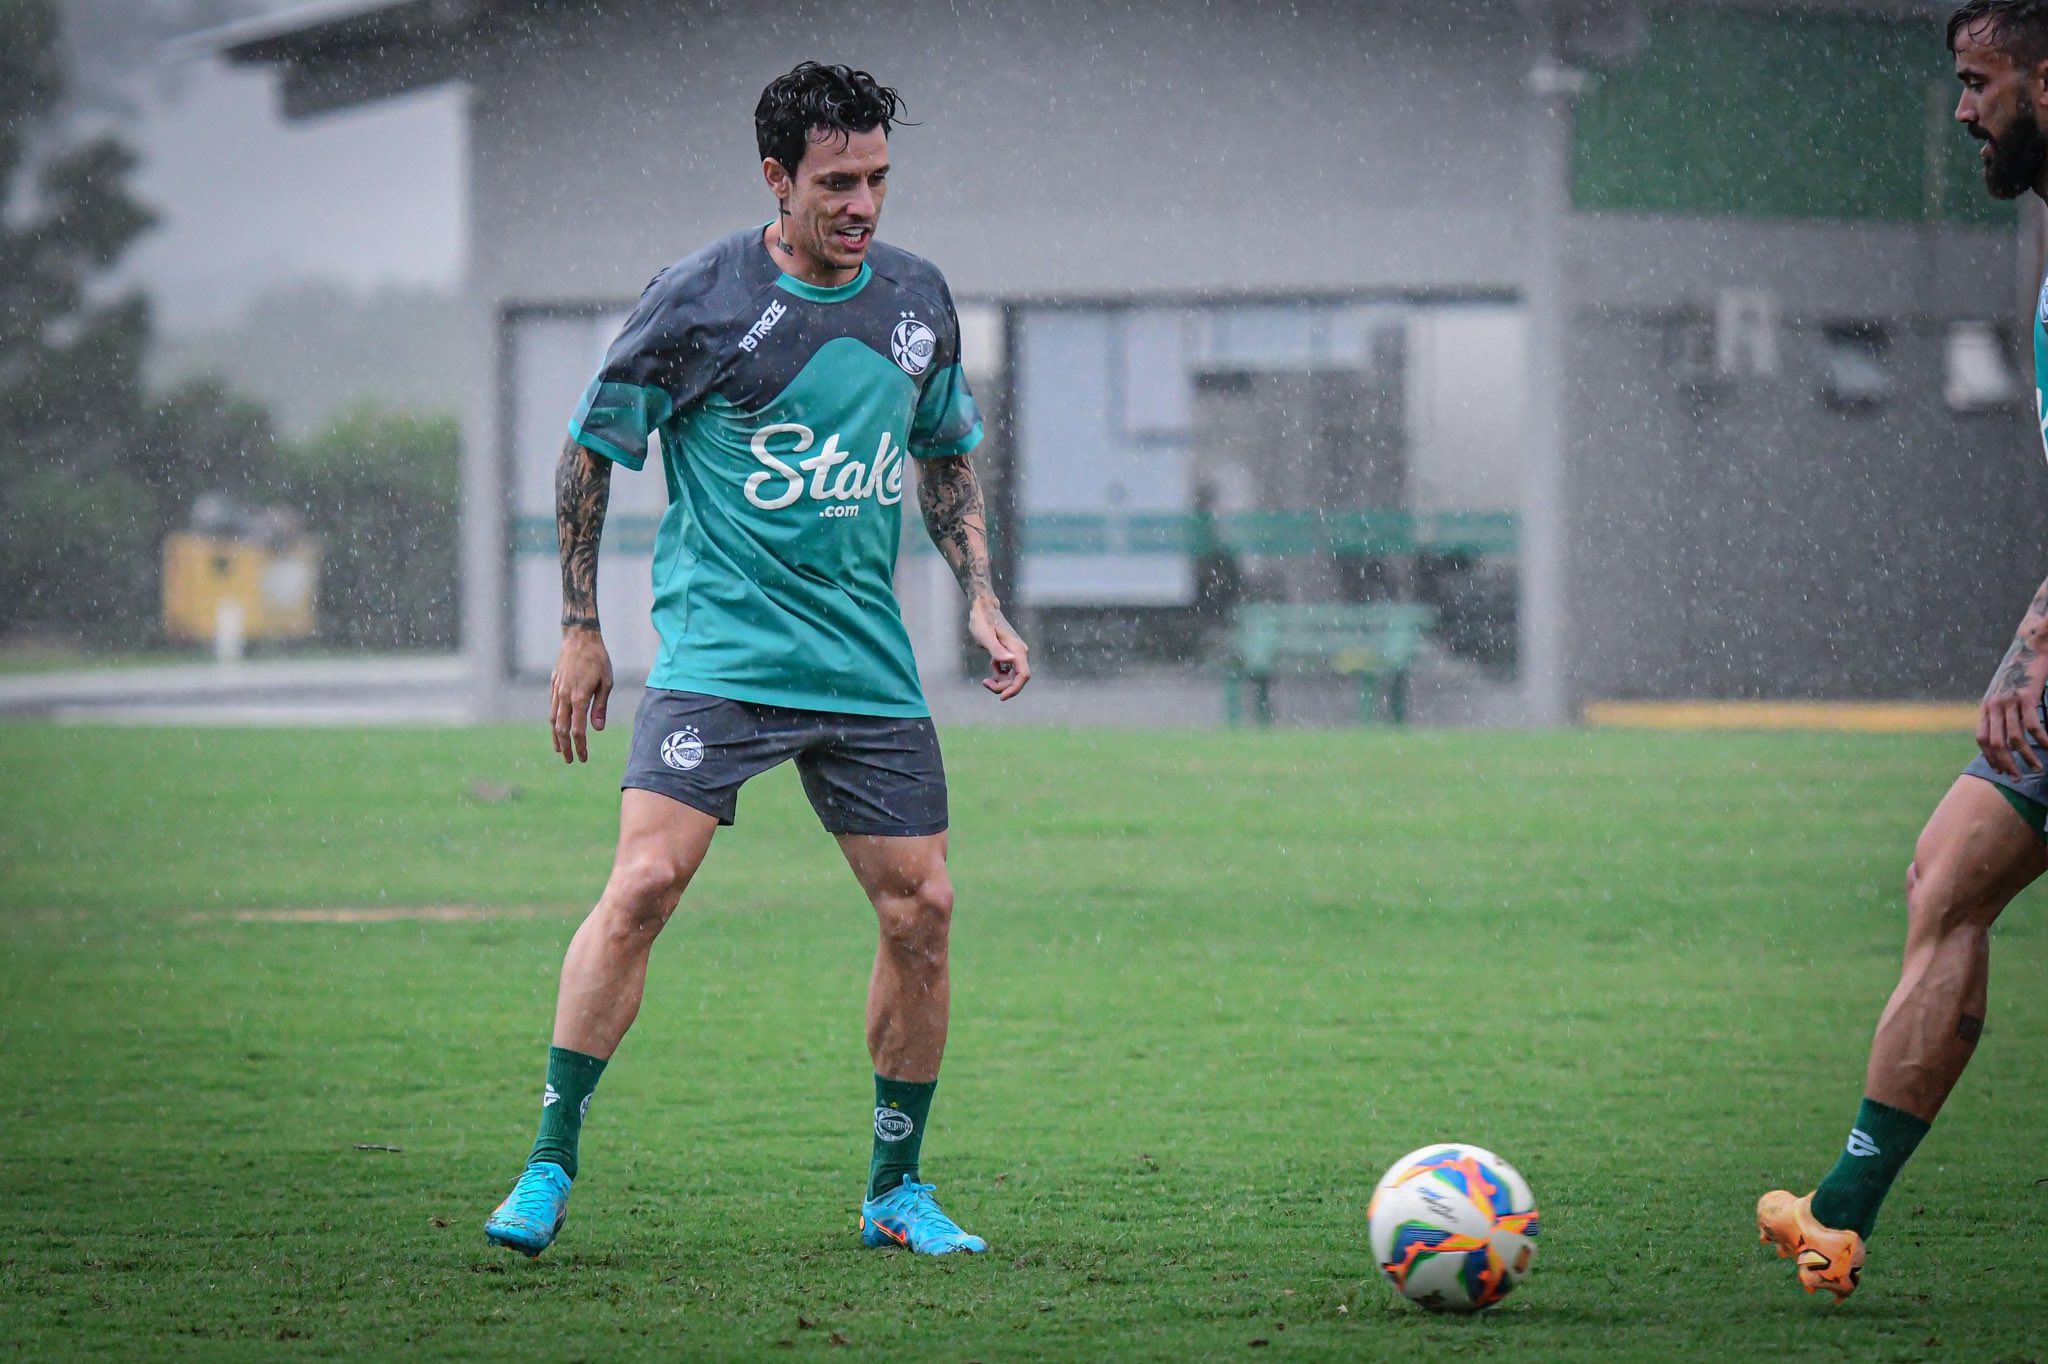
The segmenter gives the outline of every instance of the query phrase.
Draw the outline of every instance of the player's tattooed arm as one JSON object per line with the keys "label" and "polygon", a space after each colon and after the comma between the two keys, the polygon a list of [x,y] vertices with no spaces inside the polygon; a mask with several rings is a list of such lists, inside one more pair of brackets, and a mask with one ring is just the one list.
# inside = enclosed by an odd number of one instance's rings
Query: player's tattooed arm
{"label": "player's tattooed arm", "polygon": [[588,760],[588,729],[603,730],[614,676],[600,630],[596,592],[597,559],[602,528],[608,504],[611,462],[571,440],[564,445],[556,471],[556,511],[563,586],[562,643],[550,685],[550,719],[553,747],[566,763]]}
{"label": "player's tattooed arm", "polygon": [[1992,686],[1995,693],[2016,694],[2025,687],[2029,667],[2038,659],[2038,652],[2025,636],[2015,637],[2001,663],[1999,673]]}
{"label": "player's tattooed arm", "polygon": [[556,515],[563,588],[562,628],[599,630],[596,590],[597,560],[602,529],[608,506],[611,461],[590,451],[572,439],[564,445],[556,471]]}
{"label": "player's tattooed arm", "polygon": [[991,655],[991,674],[982,685],[1002,700],[1012,699],[1030,679],[1028,649],[1004,616],[993,585],[988,552],[986,511],[981,489],[967,456],[929,458],[918,463],[917,484],[919,503],[928,533],[952,569],[969,601],[968,628],[973,639]]}
{"label": "player's tattooed arm", "polygon": [[996,601],[988,557],[985,503],[975,474],[966,456],[927,459],[919,464],[916,483],[920,506],[927,532],[948,562],[970,602]]}
{"label": "player's tattooed arm", "polygon": [[2044,581],[2034,596],[1992,683],[1990,695],[2017,694],[2026,689],[2031,671],[2048,648],[2048,581]]}
{"label": "player's tattooed arm", "polygon": [[1977,731],[1978,745],[1987,763],[1996,771],[2017,779],[2025,769],[2041,767],[2034,748],[2048,749],[2048,720],[2044,720],[2042,704],[2044,688],[2048,688],[2048,582],[2044,582],[2034,597],[1982,700]]}

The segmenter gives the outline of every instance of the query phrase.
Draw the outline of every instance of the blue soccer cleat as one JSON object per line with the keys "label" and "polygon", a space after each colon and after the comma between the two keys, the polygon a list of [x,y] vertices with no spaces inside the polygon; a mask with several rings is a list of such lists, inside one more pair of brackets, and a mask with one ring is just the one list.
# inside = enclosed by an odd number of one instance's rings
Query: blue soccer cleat
{"label": "blue soccer cleat", "polygon": [[572,1178],[558,1165],[547,1162],[529,1163],[510,1193],[483,1225],[489,1243],[517,1251],[533,1259],[551,1245],[565,1221]]}
{"label": "blue soccer cleat", "polygon": [[941,1210],[933,1195],[935,1185],[918,1183],[906,1174],[900,1187],[863,1203],[860,1220],[863,1245],[870,1247],[901,1246],[917,1254],[942,1255],[958,1252],[979,1253],[988,1249],[983,1238],[966,1233]]}

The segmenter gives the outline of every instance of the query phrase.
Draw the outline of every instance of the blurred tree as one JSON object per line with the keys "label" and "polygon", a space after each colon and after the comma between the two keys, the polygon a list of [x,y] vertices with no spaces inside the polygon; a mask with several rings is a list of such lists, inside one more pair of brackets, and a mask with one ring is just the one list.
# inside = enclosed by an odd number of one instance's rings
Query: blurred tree
{"label": "blurred tree", "polygon": [[137,609],[153,595],[134,586],[154,583],[155,526],[133,518],[150,516],[151,501],[121,469],[143,412],[142,361],[149,334],[149,306],[138,293],[106,298],[93,287],[154,218],[126,189],[134,155],[106,135],[64,145],[59,115],[64,94],[57,14],[51,0],[0,0],[0,428],[7,436],[6,457],[0,461],[0,521],[7,525],[7,549],[0,562],[0,633],[25,621],[58,622],[128,634],[145,627]]}
{"label": "blurred tree", "polygon": [[17,621],[107,637],[119,635],[130,641],[155,634],[158,540],[148,492],[134,479],[115,471],[83,478],[55,467],[30,470],[14,479],[0,505],[0,579],[9,594],[3,608]]}
{"label": "blurred tree", "polygon": [[218,377],[209,376],[183,381],[152,401],[135,439],[126,445],[124,463],[128,473],[150,493],[156,525],[167,530],[182,525],[198,495],[223,491],[240,503],[253,503],[273,498],[278,479],[278,446],[270,414],[261,404],[228,390]]}
{"label": "blurred tree", "polygon": [[459,430],[453,415],[392,411],[364,404],[348,411],[316,436],[281,451],[282,485],[288,500],[323,543],[319,598],[322,634],[331,641],[367,648],[450,648],[457,643]]}

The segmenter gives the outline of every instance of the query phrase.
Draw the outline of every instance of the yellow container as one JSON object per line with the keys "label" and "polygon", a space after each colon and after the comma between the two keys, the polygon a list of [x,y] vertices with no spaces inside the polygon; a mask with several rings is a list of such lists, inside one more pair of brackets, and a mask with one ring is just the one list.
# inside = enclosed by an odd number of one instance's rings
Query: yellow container
{"label": "yellow container", "polygon": [[275,548],[260,543],[175,532],[164,543],[163,604],[166,635],[179,640],[211,641],[221,627],[224,607],[240,615],[240,635],[250,639],[300,639],[314,634],[319,555],[317,542],[303,539]]}

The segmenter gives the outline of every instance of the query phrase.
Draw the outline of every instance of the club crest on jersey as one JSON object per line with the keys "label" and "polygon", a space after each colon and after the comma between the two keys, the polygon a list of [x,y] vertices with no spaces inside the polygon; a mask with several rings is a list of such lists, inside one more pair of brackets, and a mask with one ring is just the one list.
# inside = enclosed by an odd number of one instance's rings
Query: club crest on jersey
{"label": "club crest on jersey", "polygon": [[[744,496],[754,507],[771,511],[788,507],[807,495],[814,502],[827,504],[818,514],[829,518],[857,515],[860,504],[873,497],[882,506],[896,505],[902,498],[905,454],[889,432],[883,432],[872,461],[853,459],[836,432],[827,437],[818,452],[793,463],[786,457],[803,454],[817,442],[813,429],[798,423],[775,423],[754,433],[749,448],[766,469],[748,475],[743,485]],[[783,436],[791,439],[780,451],[771,448],[771,442]]]}
{"label": "club crest on jersey", "polygon": [[704,748],[698,732],[692,727],[687,726],[668,735],[662,742],[660,756],[666,765],[677,770],[691,770],[700,766],[704,759]]}
{"label": "club crest on jersey", "polygon": [[914,376],[923,374],[930,365],[935,355],[937,338],[929,326],[913,318],[908,318],[898,323],[891,336],[891,356],[907,374]]}

